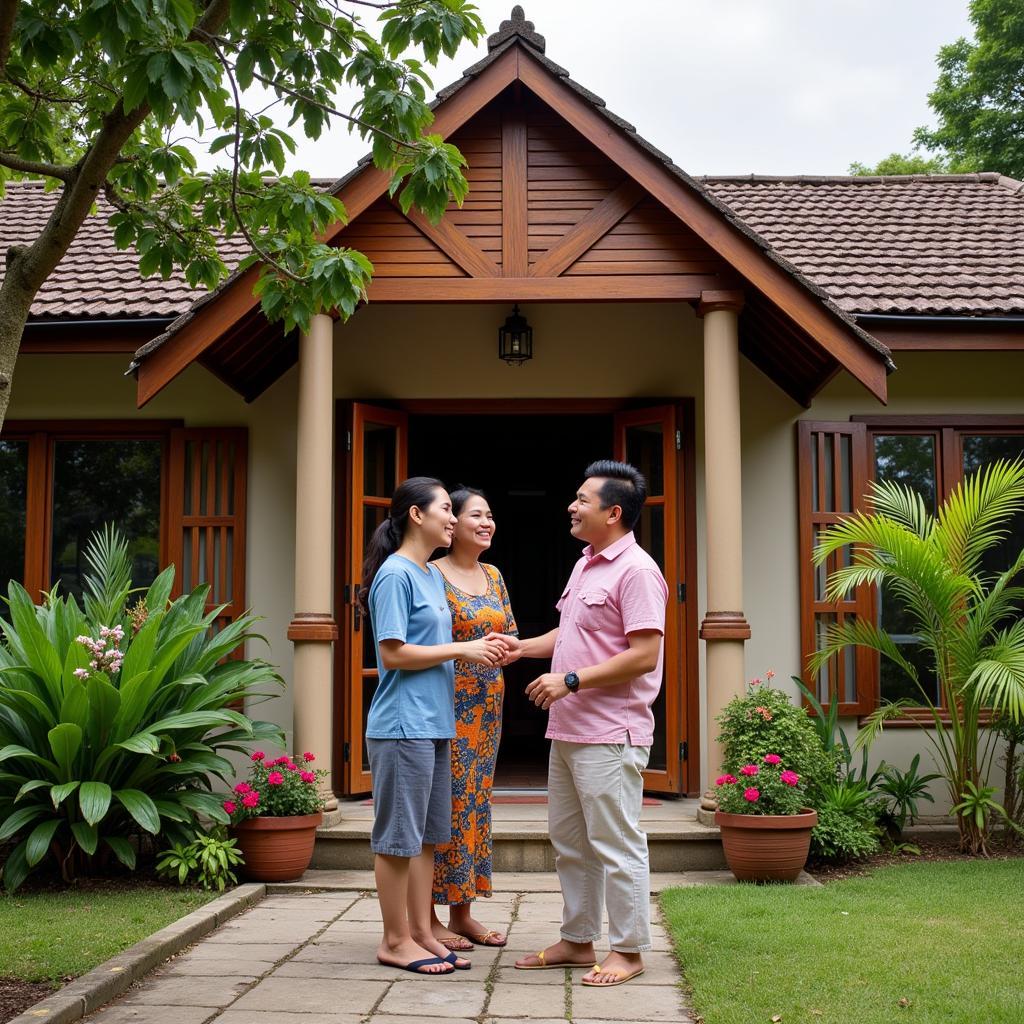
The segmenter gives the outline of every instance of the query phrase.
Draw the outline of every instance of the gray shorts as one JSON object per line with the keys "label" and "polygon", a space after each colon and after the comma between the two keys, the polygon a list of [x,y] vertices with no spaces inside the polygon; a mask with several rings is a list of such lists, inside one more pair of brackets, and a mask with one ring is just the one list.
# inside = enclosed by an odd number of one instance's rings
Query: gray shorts
{"label": "gray shorts", "polygon": [[423,846],[447,843],[451,837],[451,776],[450,743],[449,739],[380,739],[366,738],[372,779],[375,816],[371,837],[371,849],[377,854],[400,857],[419,857]]}

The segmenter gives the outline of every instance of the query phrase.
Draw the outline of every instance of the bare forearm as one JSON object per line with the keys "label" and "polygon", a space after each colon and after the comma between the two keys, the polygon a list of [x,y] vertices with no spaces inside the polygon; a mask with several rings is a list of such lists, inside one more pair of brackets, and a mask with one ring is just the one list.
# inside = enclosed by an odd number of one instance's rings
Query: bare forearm
{"label": "bare forearm", "polygon": [[388,670],[394,669],[410,671],[427,669],[458,658],[461,644],[453,643],[434,645],[418,645],[396,641],[392,642],[382,641],[380,645],[381,659],[384,668]]}
{"label": "bare forearm", "polygon": [[556,628],[545,634],[521,641],[520,656],[538,659],[551,659],[559,632]]}
{"label": "bare forearm", "polygon": [[580,689],[595,689],[617,685],[631,680],[652,671],[657,665],[657,647],[652,650],[632,647],[599,664],[576,670],[580,680]]}

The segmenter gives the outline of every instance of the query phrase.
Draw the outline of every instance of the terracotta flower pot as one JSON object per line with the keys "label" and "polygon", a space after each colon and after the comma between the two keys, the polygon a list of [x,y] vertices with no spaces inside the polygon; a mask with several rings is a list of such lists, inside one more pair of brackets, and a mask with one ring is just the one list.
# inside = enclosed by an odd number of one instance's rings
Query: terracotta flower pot
{"label": "terracotta flower pot", "polygon": [[795,881],[807,861],[812,828],[817,824],[817,812],[806,808],[803,813],[792,815],[747,815],[715,811],[715,822],[720,827],[724,853],[728,864],[735,877],[741,881]]}
{"label": "terracotta flower pot", "polygon": [[311,861],[314,848],[316,828],[322,823],[322,811],[312,814],[281,817],[255,817],[239,823],[230,830],[245,859],[242,874],[247,880],[271,882],[296,880],[305,872]]}

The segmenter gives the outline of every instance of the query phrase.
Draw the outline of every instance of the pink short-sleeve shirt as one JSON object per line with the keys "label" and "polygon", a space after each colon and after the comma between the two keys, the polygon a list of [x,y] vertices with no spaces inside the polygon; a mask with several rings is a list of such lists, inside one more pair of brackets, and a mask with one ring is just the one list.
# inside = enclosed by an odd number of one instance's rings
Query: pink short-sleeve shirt
{"label": "pink short-sleeve shirt", "polygon": [[[574,568],[557,607],[560,613],[559,631],[552,658],[552,672],[563,673],[599,664],[628,649],[628,633],[653,629],[664,635],[668,585],[654,560],[639,546],[631,532],[596,555],[589,545]],[[661,688],[664,648],[662,639],[656,669],[640,677],[614,686],[580,690],[556,702],[550,709],[547,738],[578,743],[630,743],[636,746],[649,746],[653,743],[654,720],[651,708]]]}

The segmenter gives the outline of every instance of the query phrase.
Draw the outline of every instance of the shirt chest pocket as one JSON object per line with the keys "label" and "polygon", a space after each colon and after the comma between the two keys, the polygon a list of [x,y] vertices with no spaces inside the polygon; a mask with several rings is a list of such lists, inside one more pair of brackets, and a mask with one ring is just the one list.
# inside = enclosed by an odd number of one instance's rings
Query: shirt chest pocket
{"label": "shirt chest pocket", "polygon": [[608,629],[613,625],[614,613],[607,591],[595,589],[580,592],[578,596],[579,608],[577,621],[581,629],[597,632]]}

